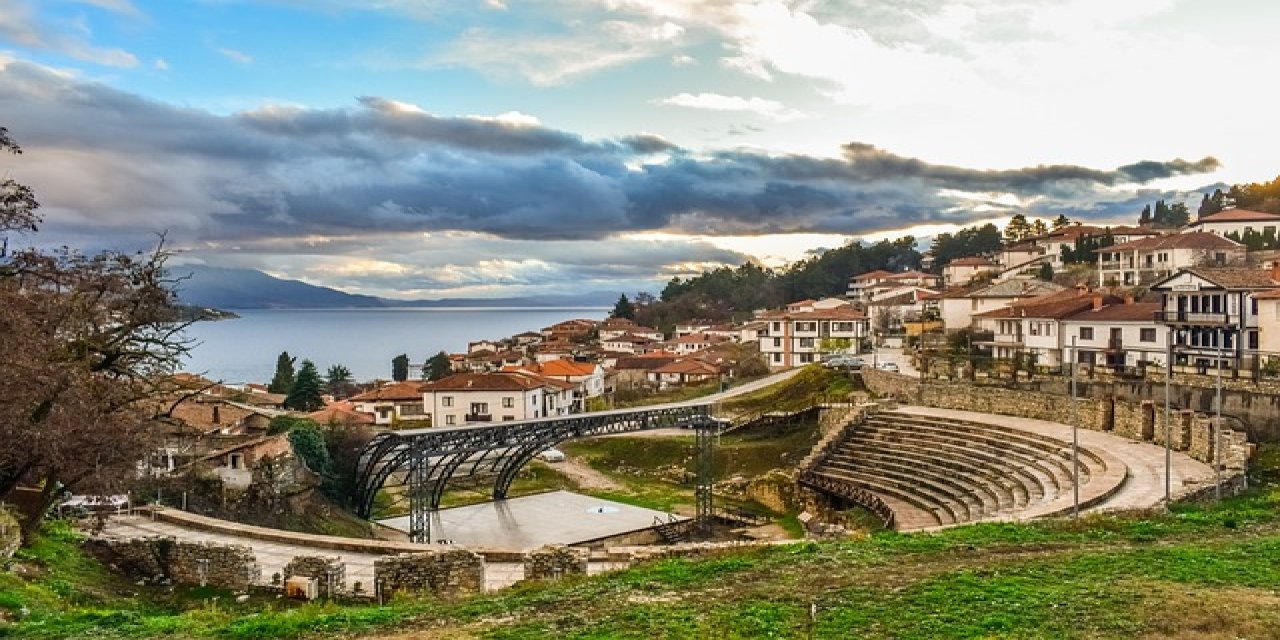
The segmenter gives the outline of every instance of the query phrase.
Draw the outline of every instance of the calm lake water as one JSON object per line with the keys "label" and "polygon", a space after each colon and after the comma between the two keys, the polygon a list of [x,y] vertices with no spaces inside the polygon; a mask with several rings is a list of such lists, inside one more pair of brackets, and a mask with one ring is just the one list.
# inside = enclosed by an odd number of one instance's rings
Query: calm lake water
{"label": "calm lake water", "polygon": [[467,308],[433,309],[392,308],[382,309],[300,310],[235,310],[241,319],[195,323],[187,334],[199,342],[184,368],[227,383],[270,382],[279,352],[287,351],[299,361],[310,358],[323,373],[331,364],[342,364],[351,369],[357,380],[390,379],[392,358],[404,352],[415,365],[438,351],[463,352],[468,342],[484,339],[499,339],[573,318],[603,319],[609,310],[601,308]]}

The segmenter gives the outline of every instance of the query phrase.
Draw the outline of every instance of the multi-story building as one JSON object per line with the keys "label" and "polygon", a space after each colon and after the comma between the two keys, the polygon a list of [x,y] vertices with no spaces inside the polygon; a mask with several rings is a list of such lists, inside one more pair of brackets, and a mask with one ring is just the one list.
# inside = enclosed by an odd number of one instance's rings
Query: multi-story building
{"label": "multi-story building", "polygon": [[468,373],[458,374],[423,384],[420,399],[434,427],[445,427],[496,421],[515,421],[571,414],[574,403],[575,384],[519,372],[478,374]]}
{"label": "multi-story building", "polygon": [[942,292],[938,297],[938,304],[946,331],[954,331],[970,328],[974,315],[1006,307],[1015,302],[1063,290],[1061,285],[1034,279],[1014,279],[993,284]]}
{"label": "multi-story building", "polygon": [[978,276],[985,273],[992,273],[1000,270],[1000,265],[984,257],[978,256],[971,256],[952,260],[943,267],[943,282],[947,287],[967,285]]}
{"label": "multi-story building", "polygon": [[[870,300],[887,291],[904,287],[911,286],[930,288],[941,286],[942,278],[936,275],[919,271],[891,272],[879,270],[851,277],[847,293],[848,297],[860,300]],[[798,305],[803,303],[792,303]]]}
{"label": "multi-story building", "polygon": [[799,366],[819,361],[821,355],[845,350],[834,346],[846,344],[849,352],[857,352],[861,341],[869,336],[869,324],[867,316],[849,305],[839,307],[801,311],[780,310],[761,313],[756,319],[767,323],[767,329],[759,334],[760,351],[770,368],[777,369]]}
{"label": "multi-story building", "polygon": [[975,343],[990,348],[994,358],[1000,360],[1031,357],[1036,365],[1053,368],[1061,367],[1063,360],[1063,336],[1059,323],[1065,318],[1089,308],[1101,308],[1107,303],[1117,301],[1098,294],[1091,294],[1083,288],[1075,290],[1063,290],[1011,303],[1007,306],[975,315],[974,320],[978,327],[992,333],[992,340]]}
{"label": "multi-story building", "polygon": [[422,387],[424,383],[417,381],[405,381],[384,386],[355,396],[350,399],[356,411],[373,415],[375,425],[389,425],[403,421],[418,421],[430,419],[423,405]]}
{"label": "multi-story building", "polygon": [[1168,276],[1183,268],[1197,266],[1225,266],[1243,264],[1247,251],[1244,245],[1212,233],[1202,232],[1191,232],[1151,237],[1097,249],[1099,284],[1105,286],[1119,285],[1128,286],[1146,285]]}
{"label": "multi-story building", "polygon": [[[1152,285],[1151,290],[1161,295],[1161,307],[1155,314],[1155,320],[1172,330],[1174,366],[1206,370],[1221,362],[1225,370],[1238,371],[1253,368],[1258,362],[1255,353],[1262,348],[1260,310],[1273,291],[1280,289],[1280,266],[1269,270],[1242,268],[1213,268],[1193,267],[1184,269]],[[1256,296],[1264,293],[1268,294],[1260,301]]]}
{"label": "multi-story building", "polygon": [[1061,322],[1062,344],[1070,359],[1077,363],[1105,366],[1115,369],[1139,367],[1145,365],[1163,366],[1166,360],[1168,330],[1155,322],[1154,315],[1160,308],[1160,302],[1133,302],[1131,298],[1120,304],[1110,304],[1098,309],[1092,307],[1065,318]]}

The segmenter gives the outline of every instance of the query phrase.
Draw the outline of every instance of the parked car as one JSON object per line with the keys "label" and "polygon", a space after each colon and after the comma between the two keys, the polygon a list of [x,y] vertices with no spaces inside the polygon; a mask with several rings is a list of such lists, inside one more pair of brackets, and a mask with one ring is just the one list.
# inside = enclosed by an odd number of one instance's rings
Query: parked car
{"label": "parked car", "polygon": [[829,368],[838,369],[859,368],[865,365],[865,361],[859,357],[848,355],[836,355],[824,361],[822,365]]}
{"label": "parked car", "polygon": [[896,362],[881,362],[878,366],[879,369],[887,371],[897,372],[901,370]]}
{"label": "parked car", "polygon": [[542,461],[554,463],[557,462],[563,462],[566,460],[566,456],[562,451],[552,448],[543,451],[537,455]]}

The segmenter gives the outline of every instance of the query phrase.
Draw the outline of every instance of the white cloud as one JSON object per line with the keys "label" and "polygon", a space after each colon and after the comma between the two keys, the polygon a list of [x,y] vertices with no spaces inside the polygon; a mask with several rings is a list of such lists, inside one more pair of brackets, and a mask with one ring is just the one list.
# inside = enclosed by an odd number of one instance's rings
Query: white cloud
{"label": "white cloud", "polygon": [[693,65],[697,62],[693,57],[685,54],[672,55],[671,62],[672,65],[678,67]]}
{"label": "white cloud", "polygon": [[153,61],[153,67],[158,70],[164,71],[169,70],[170,66],[166,59],[158,58]]}
{"label": "white cloud", "polygon": [[804,117],[803,113],[787,107],[779,102],[758,97],[745,98],[738,96],[730,96],[712,93],[702,93],[696,94],[683,93],[652,101],[659,104],[715,111],[746,112],[781,121],[798,119]]}
{"label": "white cloud", "polygon": [[74,0],[75,2],[96,7],[130,17],[140,17],[144,14],[129,0]]}
{"label": "white cloud", "polygon": [[0,41],[7,40],[23,47],[48,50],[80,60],[105,66],[126,67],[136,67],[139,61],[133,54],[118,48],[104,48],[93,45],[87,39],[88,33],[69,33],[51,28],[37,16],[31,5],[24,0],[0,0]]}
{"label": "white cloud", "polygon": [[218,48],[217,52],[230,60],[239,64],[251,64],[254,60],[252,56],[238,50],[227,48]]}

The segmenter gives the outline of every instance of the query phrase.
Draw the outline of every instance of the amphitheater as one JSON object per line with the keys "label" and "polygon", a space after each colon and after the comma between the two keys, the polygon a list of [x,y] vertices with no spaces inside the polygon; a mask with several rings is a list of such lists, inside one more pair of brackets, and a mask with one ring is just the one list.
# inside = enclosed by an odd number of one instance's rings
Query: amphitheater
{"label": "amphitheater", "polygon": [[[1019,520],[1066,515],[1077,511],[1159,507],[1165,496],[1164,447],[1108,433],[1079,428],[1078,469],[1079,485],[1077,497],[1071,426],[1056,422],[948,409],[909,406],[872,412],[842,430],[800,470],[799,483],[822,494],[868,508],[898,531],[924,530],[974,522]],[[1171,453],[1170,489],[1174,500],[1213,488],[1215,477],[1212,467],[1179,450]]]}

